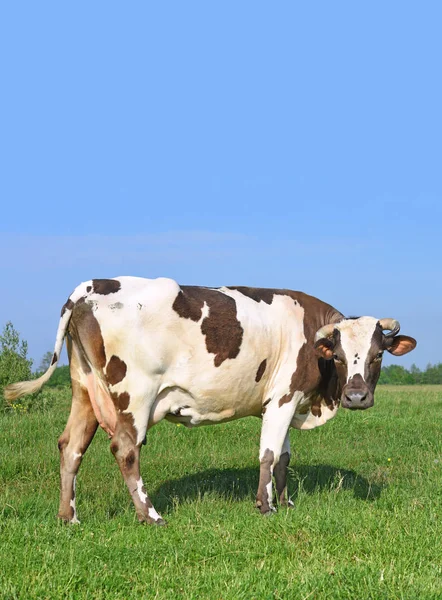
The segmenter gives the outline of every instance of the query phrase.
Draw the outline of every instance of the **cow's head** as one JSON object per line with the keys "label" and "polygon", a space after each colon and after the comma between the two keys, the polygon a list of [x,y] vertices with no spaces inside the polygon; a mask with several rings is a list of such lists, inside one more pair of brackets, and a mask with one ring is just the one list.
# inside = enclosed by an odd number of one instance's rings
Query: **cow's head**
{"label": "cow's head", "polygon": [[374,405],[374,392],[380,373],[383,354],[385,350],[396,356],[401,356],[413,350],[417,344],[414,338],[398,334],[400,327],[398,321],[391,319],[382,319],[378,320],[372,317],[361,317],[357,318],[345,319],[338,323],[326,325],[317,331],[315,338],[315,348],[318,355],[328,360],[334,360],[338,377],[342,390],[341,403],[344,408],[357,409],[366,409]]}

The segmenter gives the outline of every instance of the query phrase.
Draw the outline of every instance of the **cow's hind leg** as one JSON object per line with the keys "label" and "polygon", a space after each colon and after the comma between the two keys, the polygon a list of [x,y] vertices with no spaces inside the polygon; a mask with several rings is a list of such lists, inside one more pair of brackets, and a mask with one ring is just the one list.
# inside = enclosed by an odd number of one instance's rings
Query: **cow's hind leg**
{"label": "cow's hind leg", "polygon": [[72,379],[72,401],[71,412],[65,429],[58,442],[60,453],[60,478],[61,486],[59,511],[57,516],[61,519],[73,523],[78,523],[75,501],[75,487],[76,477],[82,458],[90,443],[96,431],[98,424],[92,407],[87,389],[74,379]]}
{"label": "cow's hind leg", "polygon": [[151,502],[149,497],[146,492],[140,472],[140,462],[139,464],[141,443],[137,438],[139,437],[133,424],[133,419],[131,413],[119,413],[115,433],[112,438],[111,446],[111,450],[115,457],[133,501],[139,521],[149,523],[160,525],[164,525],[165,521],[161,517],[156,511]]}
{"label": "cow's hind leg", "polygon": [[256,498],[256,506],[262,514],[269,514],[276,510],[273,505],[273,491],[272,478],[275,474],[275,481],[279,498],[285,498],[286,476],[289,446],[288,431],[295,408],[293,401],[279,406],[278,400],[274,399],[267,405],[263,418],[260,446],[260,474],[258,490]]}

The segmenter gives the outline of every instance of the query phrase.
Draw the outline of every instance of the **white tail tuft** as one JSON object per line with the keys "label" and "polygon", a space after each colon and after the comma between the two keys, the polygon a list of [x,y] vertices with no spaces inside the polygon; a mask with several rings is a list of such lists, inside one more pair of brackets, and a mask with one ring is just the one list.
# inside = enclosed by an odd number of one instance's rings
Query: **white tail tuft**
{"label": "white tail tuft", "polygon": [[54,363],[42,376],[37,379],[33,380],[14,383],[5,387],[4,394],[5,399],[9,402],[28,394],[36,393],[49,379],[53,373],[58,363]]}
{"label": "white tail tuft", "polygon": [[14,383],[9,385],[4,388],[4,397],[9,402],[28,394],[36,393],[49,379],[56,369],[65,336],[75,302],[81,294],[84,284],[81,285],[71,295],[63,308],[57,331],[54,353],[52,363],[45,373],[37,379],[33,380]]}

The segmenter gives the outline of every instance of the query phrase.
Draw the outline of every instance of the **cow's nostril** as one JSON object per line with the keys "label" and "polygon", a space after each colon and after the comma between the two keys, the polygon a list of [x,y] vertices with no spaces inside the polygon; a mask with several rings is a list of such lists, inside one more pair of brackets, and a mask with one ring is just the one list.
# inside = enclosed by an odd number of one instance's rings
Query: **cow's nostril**
{"label": "cow's nostril", "polygon": [[367,395],[366,393],[355,392],[351,392],[346,394],[346,397],[349,402],[349,403],[356,404],[361,404],[365,399]]}

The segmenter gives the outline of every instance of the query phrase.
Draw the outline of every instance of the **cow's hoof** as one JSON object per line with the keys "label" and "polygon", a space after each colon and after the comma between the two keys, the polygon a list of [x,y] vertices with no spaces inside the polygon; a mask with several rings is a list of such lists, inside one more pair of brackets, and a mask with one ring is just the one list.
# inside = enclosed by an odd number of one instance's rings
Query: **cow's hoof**
{"label": "cow's hoof", "polygon": [[148,517],[144,515],[138,517],[139,519],[140,524],[146,525],[150,525],[165,526],[166,522],[163,518],[159,517],[158,519],[153,519],[152,517]]}
{"label": "cow's hoof", "polygon": [[65,523],[69,523],[71,519],[71,517],[67,517],[67,516],[61,514],[57,514],[57,516],[56,517],[59,522]]}
{"label": "cow's hoof", "polygon": [[260,511],[261,515],[266,516],[270,516],[276,513],[277,511],[277,509],[273,506],[264,507],[260,504],[256,503],[256,508]]}
{"label": "cow's hoof", "polygon": [[57,513],[57,519],[63,523],[68,524],[80,524],[80,521],[74,516],[75,517],[64,515],[59,513],[58,515]]}
{"label": "cow's hoof", "polygon": [[264,505],[261,500],[257,500],[255,504],[255,508],[259,510],[261,514],[267,516],[276,512],[277,510],[274,506],[267,503],[267,501]]}

